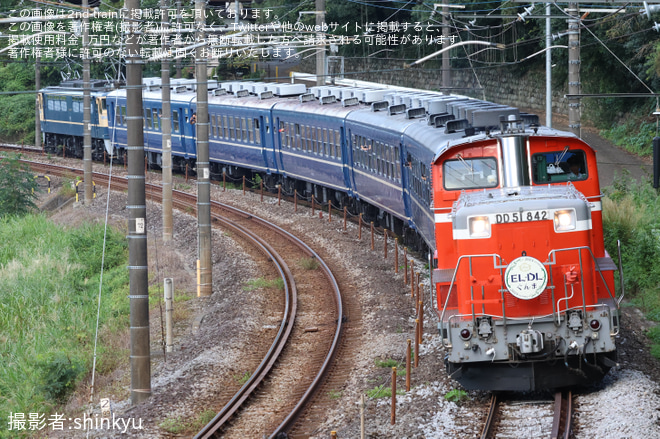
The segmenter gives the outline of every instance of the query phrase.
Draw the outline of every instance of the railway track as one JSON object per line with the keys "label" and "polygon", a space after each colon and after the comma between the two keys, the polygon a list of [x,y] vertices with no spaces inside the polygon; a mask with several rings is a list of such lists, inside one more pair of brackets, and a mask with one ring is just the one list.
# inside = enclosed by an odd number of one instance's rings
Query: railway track
{"label": "railway track", "polygon": [[[253,246],[258,247],[268,261],[273,262],[284,284],[283,309],[278,331],[268,349],[255,348],[266,351],[242,387],[228,396],[226,389],[219,398],[217,416],[196,435],[200,438],[219,437],[272,437],[292,429],[318,390],[324,383],[340,343],[344,318],[342,300],[338,284],[327,265],[317,253],[299,239],[274,224],[227,205],[213,201],[211,208],[212,222],[253,242]],[[80,169],[30,162],[33,171],[54,176],[83,175]],[[190,212],[196,209],[196,195],[173,190],[173,207]],[[146,193],[149,200],[160,201],[161,186],[146,183]],[[127,190],[127,179],[113,176],[112,190]],[[94,173],[94,181],[101,185],[107,185],[108,175]],[[305,267],[300,258],[305,258],[314,268]],[[310,427],[302,427],[305,432]]]}
{"label": "railway track", "polygon": [[487,417],[480,436],[481,439],[536,438],[569,439],[571,434],[572,406],[572,391],[555,392],[553,400],[507,400],[501,395],[496,393],[492,394]]}

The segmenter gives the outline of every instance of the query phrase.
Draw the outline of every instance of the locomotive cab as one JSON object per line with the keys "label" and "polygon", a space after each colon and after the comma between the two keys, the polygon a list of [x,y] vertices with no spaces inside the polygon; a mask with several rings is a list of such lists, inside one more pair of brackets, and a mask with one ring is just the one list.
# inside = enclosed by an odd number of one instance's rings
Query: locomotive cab
{"label": "locomotive cab", "polygon": [[437,267],[433,272],[438,308],[440,334],[447,351],[446,363],[449,374],[469,389],[506,390],[530,390],[563,387],[599,380],[615,362],[615,337],[619,330],[618,303],[614,290],[613,271],[616,267],[604,250],[599,187],[593,149],[575,137],[557,136],[555,132],[529,132],[516,125],[503,128],[500,134],[483,136],[470,143],[461,142],[447,148],[436,158],[433,171],[436,226],[436,242],[446,250],[437,254]]}

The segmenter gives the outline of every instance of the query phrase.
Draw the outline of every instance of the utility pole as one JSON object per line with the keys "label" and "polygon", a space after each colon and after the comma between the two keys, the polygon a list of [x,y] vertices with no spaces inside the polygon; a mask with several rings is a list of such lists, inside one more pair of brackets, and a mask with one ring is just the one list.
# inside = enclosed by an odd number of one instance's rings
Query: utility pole
{"label": "utility pole", "polygon": [[[320,86],[325,84],[325,45],[323,44],[324,36],[324,32],[317,32],[317,37],[320,43],[317,45],[316,60],[316,85]],[[325,0],[315,0],[316,10],[316,24],[320,30],[325,22]]]}
{"label": "utility pole", "polygon": [[[450,59],[450,50],[444,52],[442,58],[442,87],[444,91],[443,93],[448,95],[452,86],[452,81]],[[449,5],[442,5],[442,28],[443,48],[447,48],[451,45],[450,40],[450,35],[448,18],[449,14]]]}
{"label": "utility pole", "polygon": [[88,0],[82,0],[82,7],[83,16],[82,23],[82,50],[81,50],[83,65],[83,143],[84,201],[87,206],[93,201],[93,180],[91,123],[91,99],[89,41],[89,20],[88,13],[89,7]]}
{"label": "utility pole", "polygon": [[128,25],[126,37],[127,119],[128,188],[128,202],[127,209],[129,213],[128,229],[129,257],[130,320],[131,372],[131,403],[135,405],[149,398],[151,394],[150,373],[150,345],[149,322],[147,241],[144,140],[143,133],[142,70],[143,61],[140,55],[140,45],[138,39],[140,32],[140,22],[137,18],[140,5],[140,0],[125,0],[125,7],[127,15],[124,19]]}
{"label": "utility pole", "polygon": [[[545,64],[546,71],[546,126],[550,128],[552,127],[552,65],[551,49],[546,49],[546,66]],[[545,21],[546,29],[546,48],[550,48],[552,44],[551,13],[551,3],[546,3],[546,17]]]}
{"label": "utility pole", "polygon": [[[176,20],[176,28],[178,32],[181,29],[182,13],[182,0],[176,0],[176,7],[177,11]],[[181,80],[182,75],[182,71],[181,58],[177,56],[176,61],[176,78]]]}
{"label": "utility pole", "polygon": [[[581,94],[580,71],[580,17],[577,3],[569,3],[567,11],[570,17],[568,21],[568,52],[569,57],[568,76],[568,94],[575,96]],[[568,99],[568,105],[569,127],[570,131],[580,137],[581,131],[581,103],[579,97],[573,97]]]}
{"label": "utility pole", "polygon": [[[35,148],[41,149],[41,135],[40,121],[39,98],[39,94],[37,93],[35,103]],[[41,88],[40,81],[40,57],[38,54],[35,58],[35,88],[38,92]]]}
{"label": "utility pole", "polygon": [[[209,151],[209,132],[207,62],[206,58],[208,50],[206,45],[195,48],[195,64],[197,112],[195,128],[197,153],[196,163],[197,171],[197,184],[198,200],[197,204],[198,218],[198,243],[200,267],[200,275],[199,296],[212,296],[211,220],[210,211],[210,174]],[[205,0],[195,0],[196,17],[195,22],[198,43],[204,42],[205,36],[204,28],[206,24],[205,15]]]}
{"label": "utility pole", "polygon": [[[171,133],[172,128],[171,109],[170,76],[170,62],[169,57],[165,57],[161,62],[161,75],[162,109],[161,123],[162,133],[162,161],[161,165],[162,173],[162,200],[163,242],[170,242],[173,236],[172,183]],[[168,0],[161,0],[160,4],[162,13],[163,21],[161,24],[163,31],[161,44],[164,52],[169,49],[169,35],[166,31],[170,28],[167,14],[168,4]]]}

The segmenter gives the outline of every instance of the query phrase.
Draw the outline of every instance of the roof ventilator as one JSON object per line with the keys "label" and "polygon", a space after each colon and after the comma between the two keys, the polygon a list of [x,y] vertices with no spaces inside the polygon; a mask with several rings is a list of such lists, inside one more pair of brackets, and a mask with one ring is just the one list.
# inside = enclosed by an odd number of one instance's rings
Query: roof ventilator
{"label": "roof ventilator", "polygon": [[235,94],[236,96],[236,98],[240,98],[247,97],[250,95],[249,90],[245,89],[240,89],[242,90],[237,90]]}
{"label": "roof ventilator", "polygon": [[389,115],[393,115],[398,114],[405,112],[406,108],[406,104],[398,104],[396,105],[390,105],[388,108]]}
{"label": "roof ventilator", "polygon": [[388,101],[376,101],[378,102],[373,102],[371,105],[371,111],[374,112],[382,111],[387,109],[389,105]]}
{"label": "roof ventilator", "polygon": [[342,99],[342,105],[343,107],[354,106],[359,104],[359,100],[358,97],[352,97],[348,98]]}
{"label": "roof ventilator", "polygon": [[444,126],[450,121],[451,121],[455,120],[455,116],[452,114],[445,113],[440,115],[435,116],[434,120],[433,125],[437,128]]}
{"label": "roof ventilator", "polygon": [[183,93],[187,91],[187,87],[184,85],[180,86],[178,86],[175,88],[175,92],[178,93]]}
{"label": "roof ventilator", "polygon": [[418,107],[420,108],[413,108],[406,110],[406,117],[407,119],[411,119],[423,117],[426,115],[426,110],[422,107]]}
{"label": "roof ventilator", "polygon": [[274,97],[274,95],[272,91],[264,91],[258,94],[260,100],[269,99]]}
{"label": "roof ventilator", "polygon": [[227,95],[227,90],[223,88],[216,88],[218,89],[214,89],[213,92],[214,96],[218,96]]}
{"label": "roof ventilator", "polygon": [[315,100],[315,95],[312,93],[307,93],[299,95],[299,99],[301,103],[308,102]]}
{"label": "roof ventilator", "polygon": [[322,105],[331,104],[332,104],[338,101],[334,95],[330,95],[328,96],[324,96],[320,98],[320,102]]}
{"label": "roof ventilator", "polygon": [[428,125],[436,127],[435,122],[435,118],[439,116],[443,116],[448,114],[446,113],[436,113],[434,114],[429,114],[427,118]]}
{"label": "roof ventilator", "polygon": [[449,120],[446,122],[445,133],[448,134],[467,129],[470,125],[467,119],[460,119],[458,120]]}

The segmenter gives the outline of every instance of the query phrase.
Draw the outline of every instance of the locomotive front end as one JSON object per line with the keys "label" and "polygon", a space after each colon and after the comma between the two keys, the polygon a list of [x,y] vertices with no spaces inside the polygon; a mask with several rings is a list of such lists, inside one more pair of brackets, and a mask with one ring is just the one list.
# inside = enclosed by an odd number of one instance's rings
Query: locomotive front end
{"label": "locomotive front end", "polygon": [[[563,387],[598,381],[616,362],[615,338],[619,330],[618,305],[614,290],[613,271],[616,267],[603,248],[599,191],[593,151],[576,138],[550,139],[520,131],[447,151],[443,159],[436,161],[435,173],[444,184],[435,186],[436,216],[437,267],[433,276],[438,307],[440,333],[447,353],[446,360],[448,374],[469,389],[500,390],[531,390]],[[590,171],[574,181],[567,175],[552,172],[553,168],[567,169],[571,156]],[[453,180],[465,181],[464,174],[469,176],[459,191],[452,192],[447,189],[458,186]],[[487,159],[491,163],[486,173],[479,169]],[[452,201],[451,206],[442,206],[440,200]],[[482,174],[496,177],[482,179]],[[473,178],[476,169],[480,176]]]}

